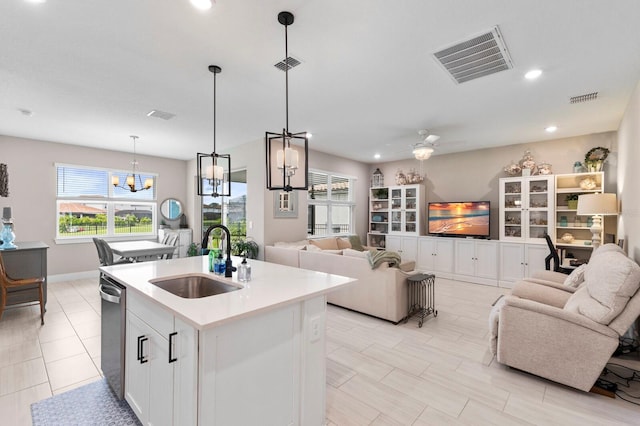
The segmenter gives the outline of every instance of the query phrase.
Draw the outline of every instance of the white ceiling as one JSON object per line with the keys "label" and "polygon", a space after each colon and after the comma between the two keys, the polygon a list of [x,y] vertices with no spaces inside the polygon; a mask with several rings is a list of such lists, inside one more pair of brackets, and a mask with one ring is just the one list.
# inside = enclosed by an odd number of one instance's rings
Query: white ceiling
{"label": "white ceiling", "polygon": [[[213,75],[206,69],[211,63],[223,67],[217,78],[217,151],[264,137],[264,131],[280,131],[285,124],[284,73],[272,66],[284,57],[284,27],[277,22],[277,13],[285,9],[295,14],[295,23],[289,27],[289,53],[304,62],[289,73],[290,105],[289,130],[313,132],[310,148],[366,162],[374,162],[373,153],[381,153],[381,162],[411,157],[411,144],[418,142],[417,129],[427,128],[441,136],[436,154],[616,130],[631,93],[640,77],[640,0],[449,0],[220,0],[206,13],[193,8],[188,0],[51,0],[37,5],[22,0],[0,1],[0,134],[131,152],[130,134],[139,135],[138,153],[181,159],[195,158],[196,153],[213,151]],[[515,68],[457,86],[432,57],[431,53],[499,25]],[[570,106],[568,97],[598,91],[598,100]],[[168,121],[145,116],[153,108],[177,115]],[[537,81],[526,81],[522,75],[533,67],[545,71]],[[543,129],[553,123],[560,129],[551,136]],[[32,116],[23,115],[18,109],[32,110]]]}

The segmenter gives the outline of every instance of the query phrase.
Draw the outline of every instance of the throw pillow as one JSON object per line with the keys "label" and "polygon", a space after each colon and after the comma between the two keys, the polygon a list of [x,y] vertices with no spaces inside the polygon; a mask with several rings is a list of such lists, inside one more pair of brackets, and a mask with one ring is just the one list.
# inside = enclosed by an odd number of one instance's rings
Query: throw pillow
{"label": "throw pillow", "polygon": [[329,238],[314,239],[310,239],[309,244],[313,245],[323,250],[338,250],[339,248],[337,243],[337,239],[334,237],[327,237]]}
{"label": "throw pillow", "polygon": [[353,247],[352,246],[349,240],[344,238],[337,238],[336,240],[338,248],[339,249],[350,249]]}
{"label": "throw pillow", "polygon": [[571,272],[564,282],[564,285],[569,287],[576,288],[580,286],[584,282],[584,278],[585,270],[587,266],[586,264],[582,264]]}
{"label": "throw pillow", "polygon": [[367,258],[368,256],[368,252],[355,250],[355,249],[348,248],[343,250],[343,255],[345,256],[363,258]]}
{"label": "throw pillow", "polygon": [[287,248],[298,250],[302,249],[308,244],[308,240],[301,240],[303,241],[291,242],[277,242],[273,243],[274,247]]}
{"label": "throw pillow", "polygon": [[358,235],[350,235],[348,238],[352,248],[355,250],[359,251],[364,252],[365,250]]}

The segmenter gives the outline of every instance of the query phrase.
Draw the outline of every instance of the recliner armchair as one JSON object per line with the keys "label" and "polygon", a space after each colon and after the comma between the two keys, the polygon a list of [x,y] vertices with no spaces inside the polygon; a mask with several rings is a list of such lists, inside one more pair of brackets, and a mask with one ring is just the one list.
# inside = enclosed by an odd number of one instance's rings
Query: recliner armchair
{"label": "recliner armchair", "polygon": [[584,268],[584,281],[577,290],[541,278],[517,283],[511,296],[504,297],[495,305],[490,315],[491,349],[498,362],[585,391],[590,390],[618,346],[620,338],[640,315],[640,266],[630,259],[616,245],[608,244],[597,249],[592,255],[590,263]]}

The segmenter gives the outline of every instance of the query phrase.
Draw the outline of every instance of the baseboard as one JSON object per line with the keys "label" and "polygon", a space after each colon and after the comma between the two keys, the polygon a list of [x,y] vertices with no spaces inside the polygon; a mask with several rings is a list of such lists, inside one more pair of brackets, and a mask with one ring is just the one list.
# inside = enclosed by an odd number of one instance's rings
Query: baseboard
{"label": "baseboard", "polygon": [[66,274],[62,274],[50,275],[47,278],[47,282],[50,283],[76,280],[83,279],[98,278],[99,274],[97,270],[92,270],[90,271],[85,271]]}

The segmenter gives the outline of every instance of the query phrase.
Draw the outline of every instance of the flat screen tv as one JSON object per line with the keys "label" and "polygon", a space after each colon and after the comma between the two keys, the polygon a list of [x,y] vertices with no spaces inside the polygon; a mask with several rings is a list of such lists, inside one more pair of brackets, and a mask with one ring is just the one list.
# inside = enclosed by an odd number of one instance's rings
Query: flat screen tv
{"label": "flat screen tv", "polygon": [[446,236],[456,236],[467,237],[488,238],[490,234],[490,201],[468,201],[466,202],[433,202],[428,204],[428,233]]}

